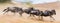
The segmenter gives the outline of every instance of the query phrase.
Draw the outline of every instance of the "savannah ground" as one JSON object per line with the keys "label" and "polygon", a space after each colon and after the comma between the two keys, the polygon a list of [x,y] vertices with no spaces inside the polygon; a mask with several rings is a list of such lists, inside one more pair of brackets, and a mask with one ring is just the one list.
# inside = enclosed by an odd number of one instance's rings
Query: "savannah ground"
{"label": "savannah ground", "polygon": [[10,12],[3,15],[3,12],[2,12],[5,8],[13,6],[15,6],[22,7],[20,6],[24,7],[24,5],[16,5],[5,3],[7,4],[0,4],[0,23],[60,23],[60,8],[58,7],[52,8],[48,8],[38,7],[34,7],[36,8],[43,11],[49,9],[47,10],[55,9],[56,11],[56,15],[52,16],[56,19],[55,20],[54,22],[50,22],[50,18],[48,17],[44,17],[44,21],[42,21],[36,20],[39,18],[35,18],[31,19],[31,18],[32,17],[28,18],[29,14],[25,14],[25,12],[21,18],[20,16],[17,12],[16,14]]}

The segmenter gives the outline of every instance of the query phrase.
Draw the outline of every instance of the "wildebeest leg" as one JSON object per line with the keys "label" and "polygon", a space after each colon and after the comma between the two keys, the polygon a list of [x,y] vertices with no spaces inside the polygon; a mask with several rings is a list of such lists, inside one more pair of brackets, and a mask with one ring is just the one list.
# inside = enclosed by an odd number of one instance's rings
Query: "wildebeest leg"
{"label": "wildebeest leg", "polygon": [[31,16],[35,17],[34,14]]}
{"label": "wildebeest leg", "polygon": [[31,13],[28,17],[29,19],[31,17]]}
{"label": "wildebeest leg", "polygon": [[7,10],[8,9],[4,9],[3,12]]}
{"label": "wildebeest leg", "polygon": [[4,9],[3,12],[6,12],[2,14],[5,14],[7,12],[9,11],[6,9]]}
{"label": "wildebeest leg", "polygon": [[20,14],[21,17],[22,15],[22,13],[18,13]]}
{"label": "wildebeest leg", "polygon": [[5,11],[6,12],[2,14],[4,14],[8,12],[8,11],[9,10]]}
{"label": "wildebeest leg", "polygon": [[43,20],[43,16],[38,16],[38,20],[44,21]]}
{"label": "wildebeest leg", "polygon": [[39,21],[40,19],[40,14],[38,17]]}
{"label": "wildebeest leg", "polygon": [[14,15],[12,16],[15,16],[15,11],[14,13],[13,11]]}
{"label": "wildebeest leg", "polygon": [[43,21],[43,16],[41,16],[41,21]]}
{"label": "wildebeest leg", "polygon": [[32,15],[32,19],[36,18],[33,13]]}
{"label": "wildebeest leg", "polygon": [[31,13],[30,16],[28,17],[31,17]]}
{"label": "wildebeest leg", "polygon": [[[50,18],[52,18],[54,20],[55,20],[51,15]],[[50,19],[50,20],[51,20],[52,19]]]}
{"label": "wildebeest leg", "polygon": [[35,17],[34,14],[31,14],[31,17]]}
{"label": "wildebeest leg", "polygon": [[35,18],[37,18],[33,15],[35,14],[31,15]]}
{"label": "wildebeest leg", "polygon": [[32,14],[31,13],[29,17],[31,17]]}

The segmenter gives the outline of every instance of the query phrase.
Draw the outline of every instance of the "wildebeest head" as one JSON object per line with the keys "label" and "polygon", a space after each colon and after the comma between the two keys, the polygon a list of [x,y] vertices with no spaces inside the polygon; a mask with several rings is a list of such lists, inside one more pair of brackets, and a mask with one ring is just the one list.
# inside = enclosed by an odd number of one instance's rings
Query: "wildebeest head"
{"label": "wildebeest head", "polygon": [[56,15],[56,11],[54,9],[50,11],[52,12],[52,13]]}

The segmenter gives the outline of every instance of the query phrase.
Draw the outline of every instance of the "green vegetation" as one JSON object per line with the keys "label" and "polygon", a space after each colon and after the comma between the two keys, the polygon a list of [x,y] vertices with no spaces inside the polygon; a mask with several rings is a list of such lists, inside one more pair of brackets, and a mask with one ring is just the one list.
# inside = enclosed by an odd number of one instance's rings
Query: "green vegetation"
{"label": "green vegetation", "polygon": [[26,5],[30,6],[28,7],[33,7],[33,5],[31,1],[26,2]]}
{"label": "green vegetation", "polygon": [[32,3],[30,2],[26,2],[27,5],[32,6]]}
{"label": "green vegetation", "polygon": [[10,2],[12,0],[0,0],[0,3]]}

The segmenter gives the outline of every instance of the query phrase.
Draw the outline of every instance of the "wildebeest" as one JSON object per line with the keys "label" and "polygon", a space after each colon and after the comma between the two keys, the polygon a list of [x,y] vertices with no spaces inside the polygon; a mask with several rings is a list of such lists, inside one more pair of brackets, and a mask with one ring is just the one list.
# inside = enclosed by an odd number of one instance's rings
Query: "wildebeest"
{"label": "wildebeest", "polygon": [[32,7],[29,8],[24,10],[25,13],[30,14],[29,18],[30,17],[32,13],[30,12],[34,10],[34,11],[38,11],[36,10]]}
{"label": "wildebeest", "polygon": [[28,14],[32,11],[31,10],[35,9],[32,7],[31,8],[25,9],[24,12]]}
{"label": "wildebeest", "polygon": [[14,13],[18,12],[22,17],[23,9],[22,8],[16,7],[9,7],[3,10],[4,13],[5,11],[5,13],[10,11]]}
{"label": "wildebeest", "polygon": [[42,13],[41,18],[42,21],[43,19],[43,15],[45,17],[50,16],[50,19],[51,17],[54,21],[55,19],[51,16],[56,15],[56,12],[54,8],[53,10],[49,11],[50,10],[46,10]]}
{"label": "wildebeest", "polygon": [[30,12],[31,16],[35,17],[35,15],[38,16],[39,20],[40,19],[40,15],[41,16],[43,11],[41,11],[37,9],[33,10]]}
{"label": "wildebeest", "polygon": [[38,9],[36,9],[32,7],[27,9],[23,10],[26,11],[24,12],[31,15],[29,17],[33,16],[34,18],[34,15],[39,16],[39,18],[42,13],[43,12]]}

